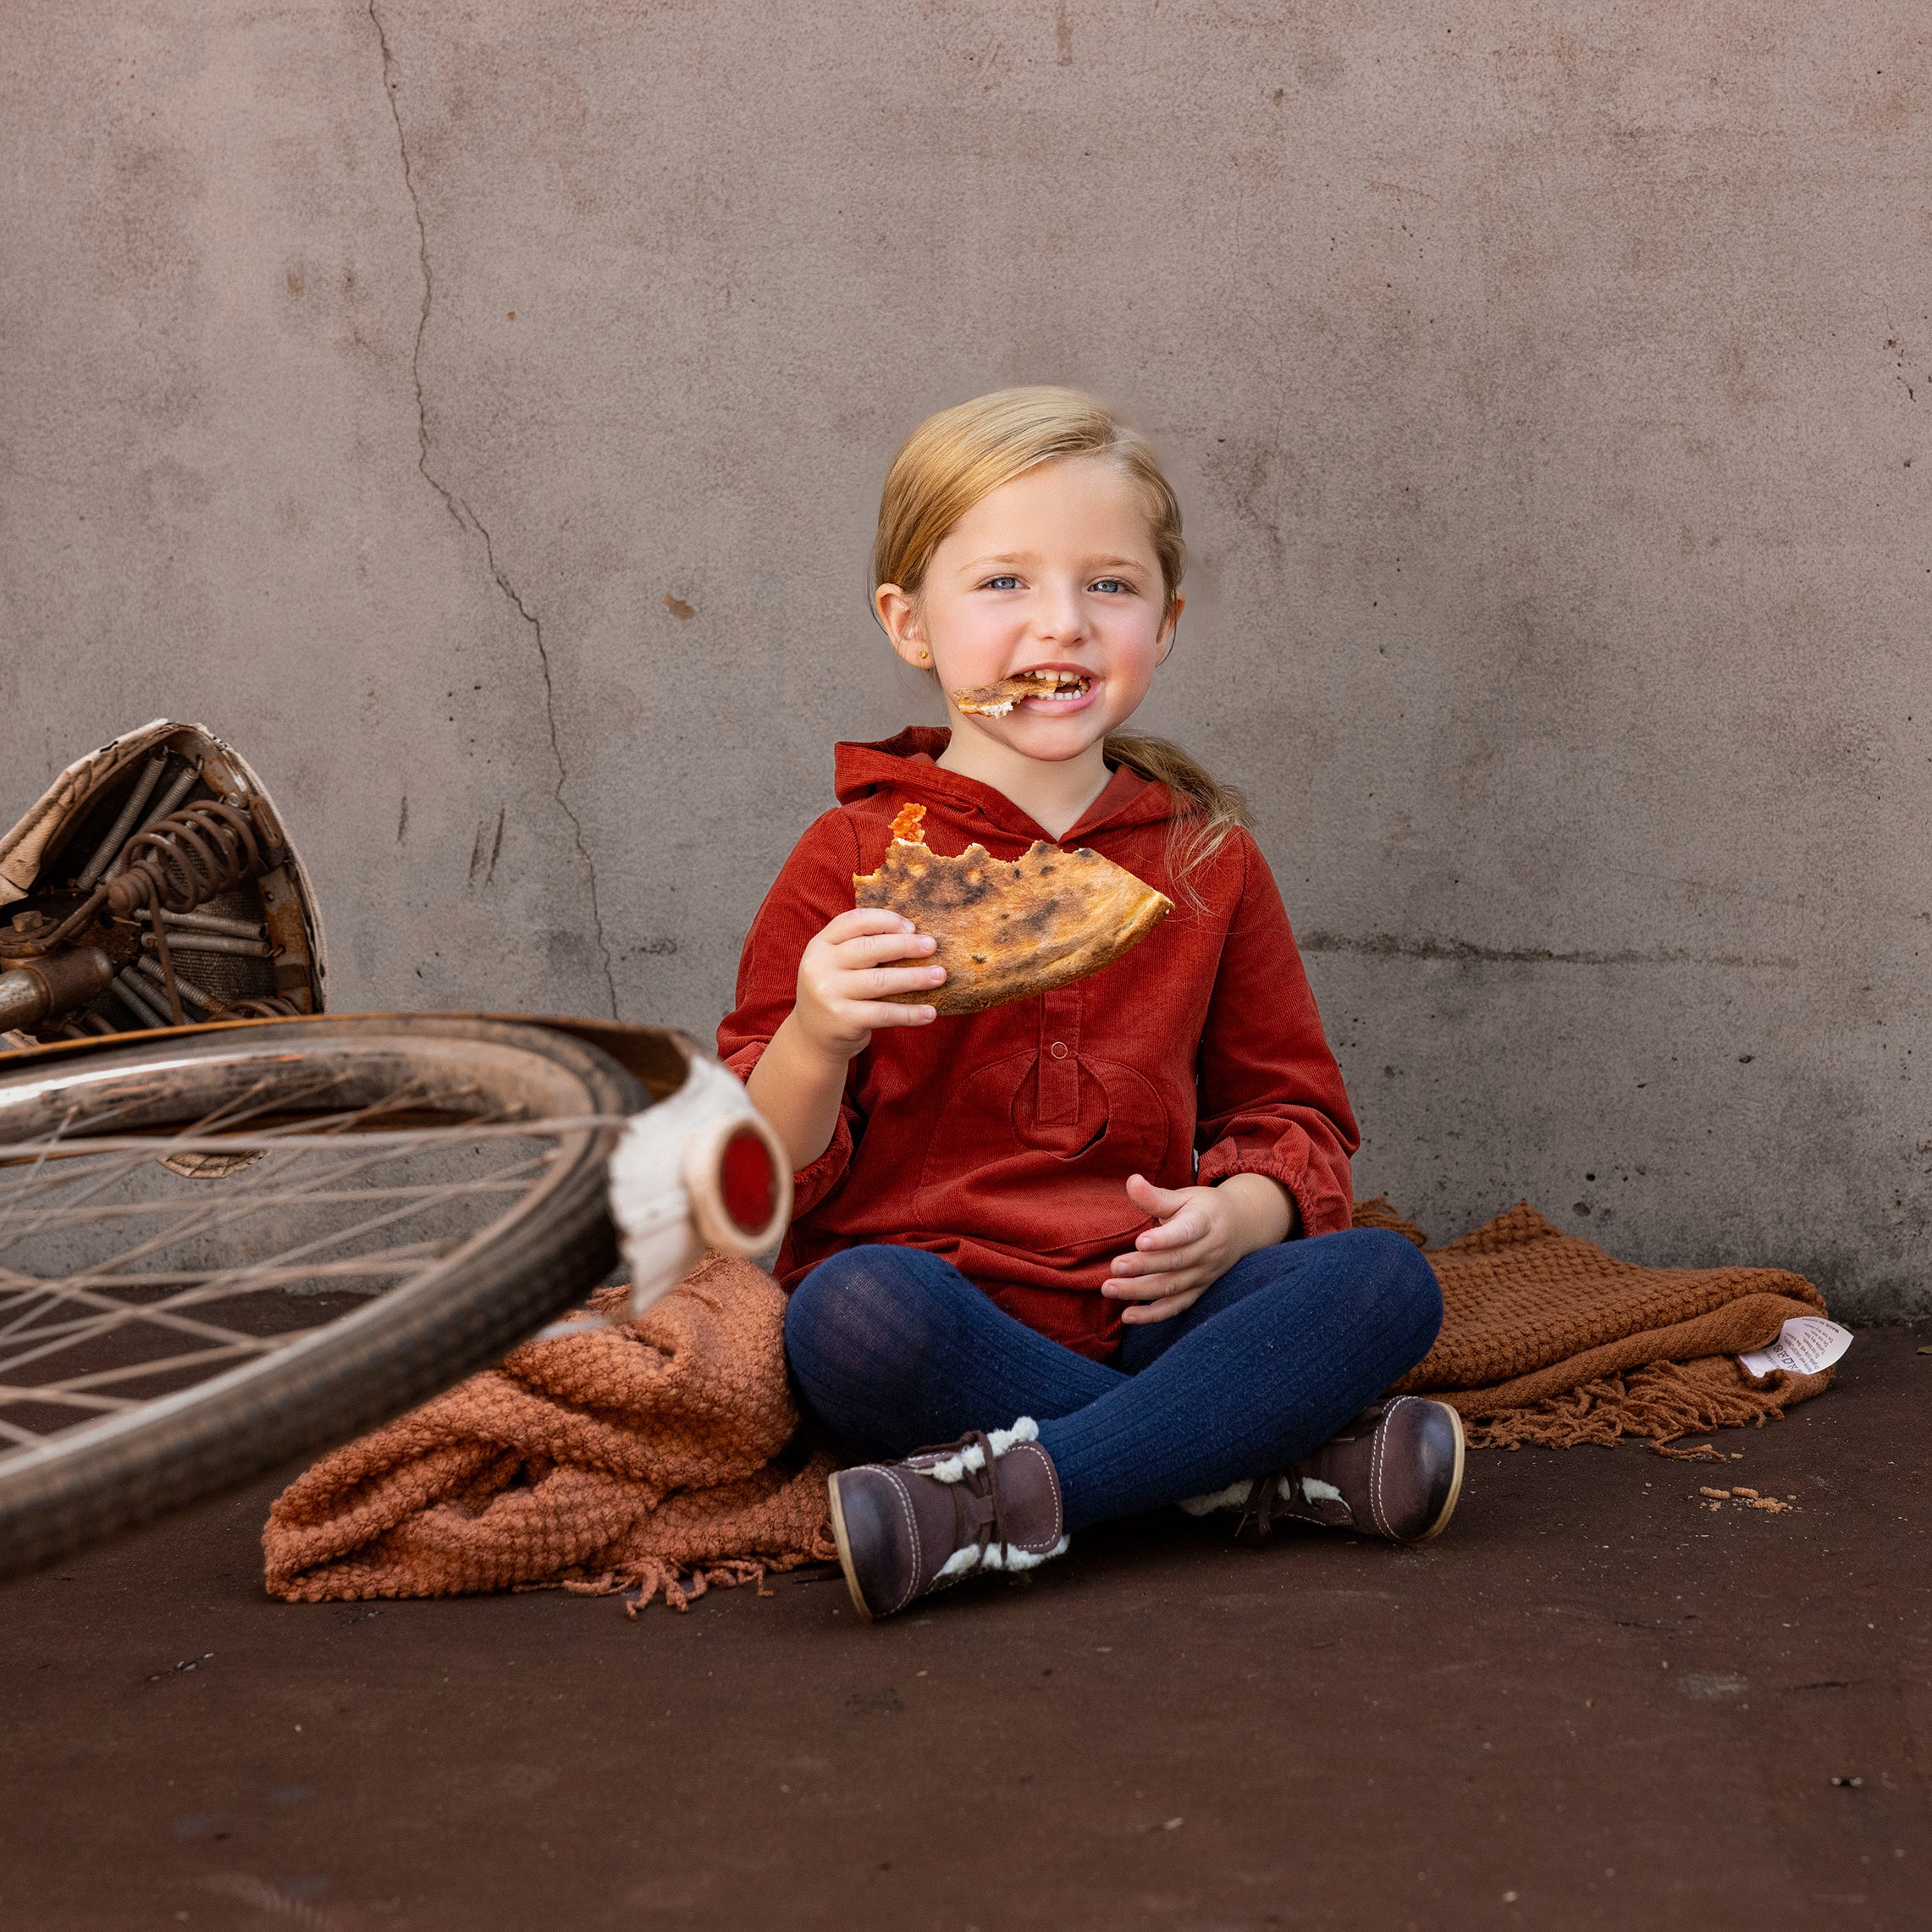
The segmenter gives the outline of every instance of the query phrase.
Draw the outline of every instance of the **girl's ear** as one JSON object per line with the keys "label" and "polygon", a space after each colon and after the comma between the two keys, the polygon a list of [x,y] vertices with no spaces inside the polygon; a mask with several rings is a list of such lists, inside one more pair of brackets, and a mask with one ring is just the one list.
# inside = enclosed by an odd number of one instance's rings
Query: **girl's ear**
{"label": "girl's ear", "polygon": [[897,654],[908,664],[920,669],[931,669],[931,657],[914,599],[897,584],[880,584],[874,594],[874,608],[878,620]]}
{"label": "girl's ear", "polygon": [[1172,654],[1177,638],[1178,625],[1184,606],[1184,598],[1176,596],[1163,621],[1159,635],[1161,648],[1156,665],[1157,670]]}

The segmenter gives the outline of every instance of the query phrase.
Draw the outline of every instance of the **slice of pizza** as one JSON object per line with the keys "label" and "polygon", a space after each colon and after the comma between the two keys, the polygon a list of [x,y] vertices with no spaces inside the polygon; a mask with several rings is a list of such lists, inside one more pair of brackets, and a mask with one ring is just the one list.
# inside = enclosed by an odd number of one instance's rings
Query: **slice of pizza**
{"label": "slice of pizza", "polygon": [[985,687],[971,688],[952,693],[952,703],[961,713],[992,716],[1006,716],[1024,698],[1052,697],[1063,690],[1074,696],[1085,687],[1088,680],[1082,674],[1070,671],[1044,669],[1021,672]]}
{"label": "slice of pizza", "polygon": [[1096,973],[1125,954],[1173,910],[1173,902],[1111,860],[1086,848],[1068,851],[1040,840],[1016,861],[996,861],[977,842],[956,857],[936,856],[923,842],[923,805],[903,807],[892,822],[893,842],[877,872],[853,877],[857,905],[895,910],[937,941],[934,958],[947,969],[948,978],[937,990],[888,996],[897,1003],[930,1003],[942,1014],[963,1014],[1030,997]]}

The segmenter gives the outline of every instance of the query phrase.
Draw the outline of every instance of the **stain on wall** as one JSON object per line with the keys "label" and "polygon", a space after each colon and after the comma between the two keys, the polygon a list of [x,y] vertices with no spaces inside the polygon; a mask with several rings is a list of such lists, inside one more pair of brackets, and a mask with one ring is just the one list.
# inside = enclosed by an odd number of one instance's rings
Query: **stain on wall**
{"label": "stain on wall", "polygon": [[0,313],[8,385],[0,444],[0,817],[78,749],[157,713],[198,717],[240,742],[276,788],[318,878],[345,1006],[527,1006],[713,1026],[756,903],[798,831],[830,800],[830,744],[935,715],[869,623],[864,573],[877,485],[898,439],[930,409],[1013,379],[1074,380],[1123,403],[1171,460],[1195,557],[1181,644],[1145,715],[1249,790],[1368,1132],[1357,1175],[1444,1237],[1523,1195],[1622,1251],[1652,1261],[1766,1260],[1807,1268],[1856,1314],[1931,1307],[1932,1151],[1924,1068],[1932,1049],[1932,530],[1923,413],[1932,406],[1931,54],[1918,5],[1487,0],[1440,19],[1354,0],[1245,9],[1151,0],[836,0],[810,9],[334,3],[295,9],[22,0],[0,89]]}

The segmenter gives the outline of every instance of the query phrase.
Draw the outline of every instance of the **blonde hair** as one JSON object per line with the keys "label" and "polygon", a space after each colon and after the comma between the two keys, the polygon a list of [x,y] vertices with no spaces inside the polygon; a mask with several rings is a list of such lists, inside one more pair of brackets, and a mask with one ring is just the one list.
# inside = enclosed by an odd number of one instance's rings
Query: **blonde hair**
{"label": "blonde hair", "polygon": [[[1149,443],[1099,400],[1076,389],[1027,385],[994,392],[937,412],[914,430],[893,460],[882,491],[873,558],[873,587],[891,583],[916,598],[936,548],[964,516],[993,491],[1043,463],[1075,457],[1109,461],[1138,490],[1165,584],[1163,616],[1173,612],[1186,560],[1179,505]],[[1234,830],[1249,822],[1241,794],[1219,782],[1180,747],[1151,735],[1114,732],[1103,742],[1105,758],[1167,787],[1180,808],[1170,840],[1169,866],[1179,885],[1209,859]]]}

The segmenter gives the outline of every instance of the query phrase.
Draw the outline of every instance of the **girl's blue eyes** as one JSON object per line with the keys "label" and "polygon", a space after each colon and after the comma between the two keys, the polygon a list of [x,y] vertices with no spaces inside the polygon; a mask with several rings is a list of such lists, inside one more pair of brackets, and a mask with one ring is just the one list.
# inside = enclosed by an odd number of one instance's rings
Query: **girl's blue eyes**
{"label": "girl's blue eyes", "polygon": [[[1111,593],[1132,593],[1133,587],[1124,580],[1111,577],[1098,579],[1088,588],[1094,590]],[[1004,574],[986,580],[981,588],[996,591],[1016,590],[1020,588],[1020,581],[1016,575]]]}

